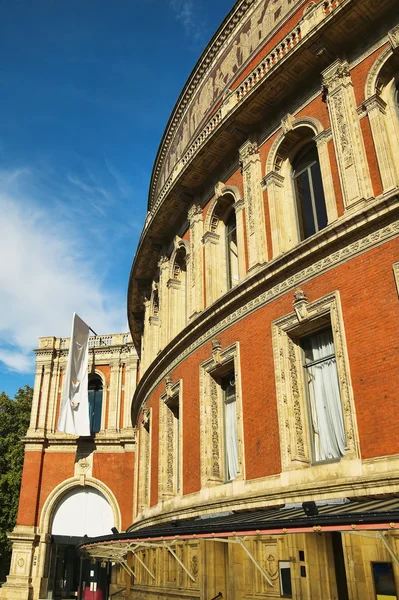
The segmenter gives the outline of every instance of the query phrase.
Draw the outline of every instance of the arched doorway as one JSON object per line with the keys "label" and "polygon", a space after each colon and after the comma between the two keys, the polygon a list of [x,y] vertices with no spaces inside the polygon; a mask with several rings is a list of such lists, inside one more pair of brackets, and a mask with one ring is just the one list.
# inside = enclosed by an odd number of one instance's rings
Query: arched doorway
{"label": "arched doorway", "polygon": [[115,524],[112,508],[102,493],[93,488],[73,488],[62,498],[54,513],[51,530],[52,541],[47,598],[56,600],[77,598],[85,600],[106,600],[108,593],[109,565],[104,563],[92,563],[79,557],[76,550],[76,545],[84,536],[91,537],[110,535]]}

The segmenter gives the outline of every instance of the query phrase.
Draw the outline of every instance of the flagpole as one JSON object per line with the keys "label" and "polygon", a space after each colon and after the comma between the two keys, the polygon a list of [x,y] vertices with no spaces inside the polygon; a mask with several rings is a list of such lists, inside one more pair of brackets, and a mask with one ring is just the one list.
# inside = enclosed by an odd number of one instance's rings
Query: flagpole
{"label": "flagpole", "polygon": [[99,336],[98,335],[89,325],[89,329],[95,336]]}

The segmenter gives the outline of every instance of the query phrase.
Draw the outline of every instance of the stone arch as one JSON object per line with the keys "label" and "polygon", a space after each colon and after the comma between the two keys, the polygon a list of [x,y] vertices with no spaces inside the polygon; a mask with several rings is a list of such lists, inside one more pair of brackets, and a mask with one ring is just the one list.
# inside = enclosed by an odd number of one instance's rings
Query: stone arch
{"label": "stone arch", "polygon": [[185,251],[186,261],[189,256],[189,243],[178,236],[176,236],[173,243],[174,248],[170,257],[169,264],[169,276],[172,280],[174,276],[174,267],[176,259],[183,249]]}
{"label": "stone arch", "polygon": [[240,201],[241,195],[239,189],[235,186],[226,186],[222,183],[218,183],[215,187],[215,195],[208,208],[204,224],[204,232],[212,232],[212,220],[215,213],[222,198],[228,196],[232,197],[233,200],[232,205],[234,206],[236,202]]}
{"label": "stone arch", "polygon": [[83,487],[79,477],[73,477],[64,481],[54,488],[47,498],[41,511],[39,526],[40,533],[50,533],[55,512],[59,504],[66,495],[75,488],[84,487],[90,487],[95,489],[102,493],[105,498],[111,506],[114,518],[115,527],[120,531],[122,526],[122,521],[120,509],[117,500],[115,496],[108,486],[99,480],[91,477],[86,477]]}
{"label": "stone arch", "polygon": [[329,224],[337,218],[337,209],[331,167],[327,145],[330,138],[330,133],[324,129],[320,121],[312,117],[305,116],[296,119],[288,114],[282,121],[282,130],[271,146],[266,163],[266,174],[263,180],[263,186],[268,193],[273,253],[273,258],[289,250],[303,240],[303,234],[299,225],[298,204],[292,179],[292,162],[302,147],[308,144],[313,144],[317,150],[318,160],[322,182],[326,210]]}
{"label": "stone arch", "polygon": [[291,137],[293,137],[292,132],[297,129],[307,127],[313,131],[315,137],[322,133],[324,129],[320,121],[313,117],[304,116],[296,119],[289,116],[282,122],[283,129],[275,139],[270,149],[266,163],[266,171],[265,175],[275,170],[276,161],[277,159],[279,150],[284,141],[291,132]]}
{"label": "stone arch", "polygon": [[375,94],[379,93],[378,88],[378,80],[380,76],[381,71],[383,68],[393,55],[393,51],[391,46],[387,46],[377,58],[373,64],[366,78],[364,95],[366,100]]}
{"label": "stone arch", "polygon": [[[97,368],[95,368],[94,371],[90,371],[89,374],[89,378],[94,375],[99,376],[102,382],[103,390],[106,392],[108,388],[108,384],[105,376],[103,372]],[[89,353],[90,355],[90,350]]]}
{"label": "stone arch", "polygon": [[365,86],[365,99],[363,103],[363,108],[368,116],[384,192],[394,189],[399,183],[399,129],[398,108],[395,104],[395,94],[398,83],[398,60],[391,44],[383,50],[374,62],[367,76]]}

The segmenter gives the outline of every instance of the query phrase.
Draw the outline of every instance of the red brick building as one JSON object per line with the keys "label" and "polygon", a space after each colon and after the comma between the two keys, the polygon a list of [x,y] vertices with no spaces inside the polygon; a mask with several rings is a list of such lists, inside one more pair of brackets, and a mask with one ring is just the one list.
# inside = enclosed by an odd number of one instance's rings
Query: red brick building
{"label": "red brick building", "polygon": [[[399,523],[398,383],[399,185],[399,13],[395,0],[348,0],[238,0],[197,63],[172,114],[159,148],[150,185],[149,212],[133,264],[128,293],[129,325],[140,360],[140,378],[131,403],[132,424],[138,434],[135,476],[123,481],[134,494],[132,523],[126,533],[93,538],[78,546],[84,555],[113,566],[111,592],[128,598],[252,599],[262,597],[354,599],[397,598],[399,587],[398,531]],[[112,472],[106,485],[113,486]]]}

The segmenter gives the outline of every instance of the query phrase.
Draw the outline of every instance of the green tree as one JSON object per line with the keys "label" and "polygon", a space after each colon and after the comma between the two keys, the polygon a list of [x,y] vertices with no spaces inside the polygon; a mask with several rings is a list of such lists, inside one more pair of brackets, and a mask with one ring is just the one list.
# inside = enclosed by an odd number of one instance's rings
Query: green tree
{"label": "green tree", "polygon": [[13,530],[16,520],[18,505],[24,455],[23,439],[29,426],[33,389],[27,385],[18,390],[13,400],[5,392],[0,393],[0,581],[4,581],[9,570],[11,551],[11,545],[7,537],[7,533]]}

